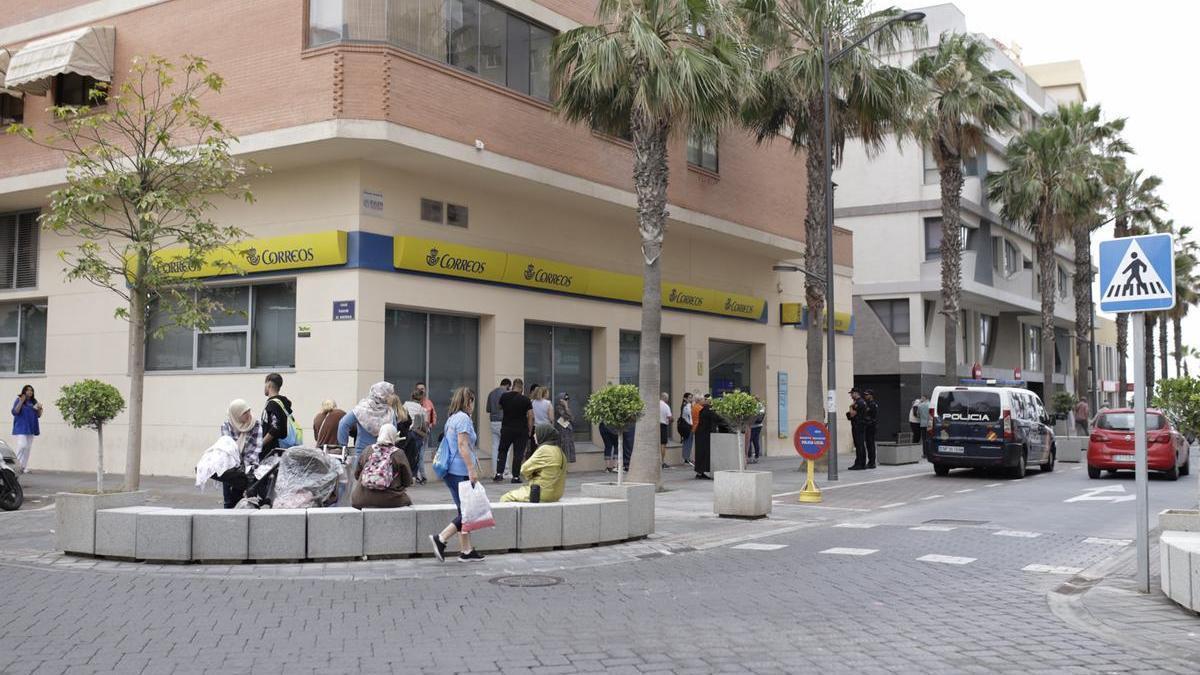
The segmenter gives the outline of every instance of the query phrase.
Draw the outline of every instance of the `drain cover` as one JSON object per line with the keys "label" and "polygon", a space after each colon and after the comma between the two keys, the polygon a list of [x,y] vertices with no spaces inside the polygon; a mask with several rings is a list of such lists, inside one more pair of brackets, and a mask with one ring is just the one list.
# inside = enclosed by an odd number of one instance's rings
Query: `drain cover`
{"label": "drain cover", "polygon": [[934,519],[925,521],[923,524],[938,525],[972,526],[978,526],[986,524],[991,521],[981,520],[970,520],[948,519]]}
{"label": "drain cover", "polygon": [[558,585],[563,582],[563,578],[546,575],[508,575],[491,578],[489,582],[494,584],[512,587],[545,587]]}

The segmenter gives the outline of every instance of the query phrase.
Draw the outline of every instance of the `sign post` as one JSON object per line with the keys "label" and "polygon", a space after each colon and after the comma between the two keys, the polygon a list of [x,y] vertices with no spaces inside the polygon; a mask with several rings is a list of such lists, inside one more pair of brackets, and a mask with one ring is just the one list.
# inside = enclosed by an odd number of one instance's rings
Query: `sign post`
{"label": "sign post", "polygon": [[831,445],[831,436],[829,428],[824,424],[818,421],[806,421],[797,428],[793,436],[794,446],[799,454],[806,460],[807,472],[807,480],[799,495],[799,503],[818,503],[822,501],[822,493],[816,486],[814,480],[814,473],[815,461],[825,455]]}
{"label": "sign post", "polygon": [[1134,419],[1136,495],[1136,532],[1137,584],[1142,593],[1150,593],[1150,566],[1148,538],[1149,524],[1146,421],[1147,394],[1145,376],[1145,355],[1144,334],[1145,312],[1171,309],[1175,302],[1174,243],[1171,234],[1154,234],[1101,241],[1099,245],[1100,261],[1100,309],[1107,312],[1131,314],[1131,330],[1133,334],[1134,368],[1133,376],[1135,410]]}

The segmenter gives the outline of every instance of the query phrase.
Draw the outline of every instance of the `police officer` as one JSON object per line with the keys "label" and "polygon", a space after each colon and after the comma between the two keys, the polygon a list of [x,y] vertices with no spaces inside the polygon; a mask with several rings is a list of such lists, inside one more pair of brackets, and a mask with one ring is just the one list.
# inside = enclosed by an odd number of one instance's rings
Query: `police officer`
{"label": "police officer", "polygon": [[866,460],[865,428],[868,411],[866,403],[857,388],[853,388],[849,391],[853,401],[846,415],[851,424],[852,437],[855,450],[855,461],[847,470],[863,470],[867,468]]}
{"label": "police officer", "polygon": [[864,427],[864,441],[867,457],[866,469],[876,469],[876,433],[879,408],[873,390],[868,389],[863,392],[865,399],[866,411]]}

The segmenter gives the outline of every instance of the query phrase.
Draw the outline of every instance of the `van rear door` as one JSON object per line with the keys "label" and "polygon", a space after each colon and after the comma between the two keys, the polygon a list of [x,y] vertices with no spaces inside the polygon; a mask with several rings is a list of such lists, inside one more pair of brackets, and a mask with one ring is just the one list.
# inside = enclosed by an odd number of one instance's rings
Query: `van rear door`
{"label": "van rear door", "polygon": [[937,455],[948,459],[954,456],[1001,459],[1004,447],[1001,391],[961,387],[939,391],[936,403],[937,421],[931,441],[932,448]]}

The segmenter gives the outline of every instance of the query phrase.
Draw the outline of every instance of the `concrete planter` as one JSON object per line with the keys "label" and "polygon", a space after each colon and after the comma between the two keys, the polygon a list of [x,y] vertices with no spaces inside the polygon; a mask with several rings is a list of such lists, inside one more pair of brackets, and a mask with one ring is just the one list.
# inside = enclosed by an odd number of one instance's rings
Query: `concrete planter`
{"label": "concrete planter", "polygon": [[772,507],[772,473],[764,471],[716,471],[714,475],[714,514],[725,517],[760,518],[769,515]]}
{"label": "concrete planter", "polygon": [[1086,456],[1089,438],[1084,436],[1061,436],[1055,438],[1056,454],[1057,460],[1062,462],[1077,463],[1081,462],[1086,464]]}
{"label": "concrete planter", "polygon": [[1164,594],[1180,605],[1195,612],[1200,612],[1200,532],[1190,531],[1164,531],[1160,537],[1159,553],[1160,557],[1160,584]]}
{"label": "concrete planter", "polygon": [[905,444],[886,442],[877,442],[877,463],[884,465],[899,465],[917,463],[922,459],[922,448],[920,444],[910,443]]}
{"label": "concrete planter", "polygon": [[145,504],[148,496],[147,491],[135,491],[103,494],[65,493],[57,493],[55,497],[56,533],[58,548],[67,553],[95,555],[96,531],[96,515],[97,510],[136,506]]}
{"label": "concrete planter", "polygon": [[737,471],[742,469],[741,458],[743,451],[738,445],[738,434],[714,433],[711,436],[710,468],[712,472],[731,471]]}
{"label": "concrete planter", "polygon": [[[627,537],[631,539],[642,538],[654,532],[655,524],[655,498],[656,488],[655,484],[635,483],[586,483],[581,486],[582,497],[623,500],[628,503]],[[618,532],[621,527],[606,528],[603,518],[611,513],[610,517],[620,514],[621,510],[605,510],[602,511],[601,531],[607,533]]]}
{"label": "concrete planter", "polygon": [[1163,531],[1200,532],[1200,510],[1166,509],[1159,514],[1159,528]]}

